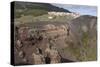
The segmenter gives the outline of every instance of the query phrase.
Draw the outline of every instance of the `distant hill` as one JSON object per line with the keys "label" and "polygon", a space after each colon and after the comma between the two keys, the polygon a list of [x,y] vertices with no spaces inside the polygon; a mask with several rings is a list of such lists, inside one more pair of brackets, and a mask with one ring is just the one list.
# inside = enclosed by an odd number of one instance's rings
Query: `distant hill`
{"label": "distant hill", "polygon": [[70,11],[59,7],[57,7],[51,4],[47,3],[39,3],[25,2],[16,1],[14,2],[15,6],[14,4],[15,10],[14,8],[15,14],[15,18],[18,18],[22,16],[20,15],[28,15],[39,16],[45,14],[49,13],[47,12],[49,11],[62,12],[67,12],[72,13]]}
{"label": "distant hill", "polygon": [[57,7],[51,4],[47,3],[39,3],[33,2],[35,3],[31,2],[21,2],[15,1],[15,8],[18,9],[39,9],[48,11],[52,11],[63,12],[69,12],[71,11],[58,7]]}

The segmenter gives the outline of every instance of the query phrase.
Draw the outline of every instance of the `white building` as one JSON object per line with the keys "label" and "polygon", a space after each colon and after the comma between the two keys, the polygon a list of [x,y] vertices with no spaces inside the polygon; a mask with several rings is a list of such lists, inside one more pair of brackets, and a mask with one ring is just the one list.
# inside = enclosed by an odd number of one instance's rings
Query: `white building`
{"label": "white building", "polygon": [[81,15],[78,13],[73,13],[61,12],[48,12],[48,15],[53,16],[73,16],[75,18],[79,17]]}

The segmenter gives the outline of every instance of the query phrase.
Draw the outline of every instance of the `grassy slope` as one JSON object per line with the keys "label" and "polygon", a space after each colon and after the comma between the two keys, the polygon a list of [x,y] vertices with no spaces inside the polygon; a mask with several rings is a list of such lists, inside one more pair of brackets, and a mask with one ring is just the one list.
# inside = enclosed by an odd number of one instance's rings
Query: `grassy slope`
{"label": "grassy slope", "polygon": [[20,15],[28,15],[39,16],[45,14],[47,14],[48,11],[52,11],[65,12],[71,12],[67,10],[62,8],[57,7],[47,3],[38,3],[24,2],[17,2],[16,0],[15,5],[15,10],[14,8],[15,14],[15,18],[18,18],[22,16]]}

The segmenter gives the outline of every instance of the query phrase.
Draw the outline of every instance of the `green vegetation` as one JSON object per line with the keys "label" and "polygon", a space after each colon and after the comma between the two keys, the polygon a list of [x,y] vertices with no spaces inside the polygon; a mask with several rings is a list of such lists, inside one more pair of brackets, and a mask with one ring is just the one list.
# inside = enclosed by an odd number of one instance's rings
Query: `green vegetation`
{"label": "green vegetation", "polygon": [[15,18],[20,18],[22,14],[23,15],[27,16],[25,15],[39,16],[45,14],[47,14],[47,12],[52,11],[65,12],[71,12],[67,10],[62,8],[57,7],[47,3],[36,3],[22,2],[15,2],[14,8],[15,7],[14,11],[15,15]]}
{"label": "green vegetation", "polygon": [[[96,48],[97,50],[97,46],[95,45],[96,43],[96,38],[94,38],[90,39],[89,36],[88,32],[83,32],[81,40],[81,44],[76,43],[78,44],[76,45],[72,42],[67,42],[65,43],[70,45],[69,46],[64,48],[64,49],[61,50],[65,51],[69,51],[71,55],[72,53],[72,56],[75,56],[77,60],[82,61],[87,61],[96,60],[97,58],[96,59],[97,54],[96,50],[97,52]],[[90,43],[93,42],[92,44]]]}
{"label": "green vegetation", "polygon": [[22,13],[25,15],[27,15],[38,16],[45,14],[47,14],[47,11],[43,10],[38,10],[40,9],[36,10],[37,9],[33,10],[35,9],[31,10],[29,10],[31,11],[27,10],[24,12]]}
{"label": "green vegetation", "polygon": [[20,18],[23,13],[23,11],[19,12],[21,11],[15,10],[14,11],[14,18]]}
{"label": "green vegetation", "polygon": [[[61,22],[59,21],[66,22],[72,20],[74,18],[71,16],[52,16],[54,15],[50,16],[47,14],[44,15],[38,16],[34,18],[34,20],[38,19],[40,21],[52,21],[50,22],[54,21],[52,22],[57,21],[58,21]],[[49,17],[52,17],[52,19],[47,18]]]}
{"label": "green vegetation", "polygon": [[[19,18],[14,19],[16,20],[17,23],[17,21],[23,23],[33,23],[39,21],[45,21],[49,22],[47,21],[52,22],[67,22],[73,19],[73,17],[71,16],[50,16],[47,14],[42,15],[38,16],[37,17],[34,13],[35,16],[31,15],[33,14],[26,15],[27,14],[23,15]],[[54,17],[51,19],[47,18],[49,17]],[[38,14],[39,14],[39,13],[38,12]],[[40,12],[40,14],[41,14],[41,13]]]}
{"label": "green vegetation", "polygon": [[23,14],[24,16],[31,15],[35,17],[38,16],[45,14],[47,14],[47,11],[43,10],[36,9],[38,10],[34,9],[32,10],[22,10],[21,12],[17,10],[15,12],[15,18],[20,18]]}

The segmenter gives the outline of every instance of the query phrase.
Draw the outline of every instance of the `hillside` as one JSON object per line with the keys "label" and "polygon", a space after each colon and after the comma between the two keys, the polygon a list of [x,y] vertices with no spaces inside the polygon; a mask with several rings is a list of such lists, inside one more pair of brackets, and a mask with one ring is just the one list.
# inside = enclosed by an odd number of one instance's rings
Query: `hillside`
{"label": "hillside", "polygon": [[39,16],[45,14],[47,14],[48,11],[63,12],[70,12],[70,11],[65,9],[54,6],[52,4],[46,3],[38,3],[26,2],[22,2],[16,1],[14,2],[15,4],[14,8],[15,6],[15,17],[17,18],[21,16],[22,15],[32,15],[33,13],[33,16]]}
{"label": "hillside", "polygon": [[96,46],[97,42],[97,17],[94,16],[84,15],[79,17],[75,19],[74,19],[69,22],[71,32],[70,30],[70,39],[71,39],[73,44],[71,45],[71,49],[73,49],[72,52],[75,53],[75,54],[78,58],[78,60],[83,61],[83,60],[86,61],[92,60],[96,60],[97,52],[96,54],[97,48],[97,44]]}
{"label": "hillside", "polygon": [[65,9],[54,6],[52,4],[46,3],[38,3],[34,2],[36,3],[28,2],[21,2],[15,1],[15,8],[18,9],[38,9],[50,11],[65,12],[71,12]]}

